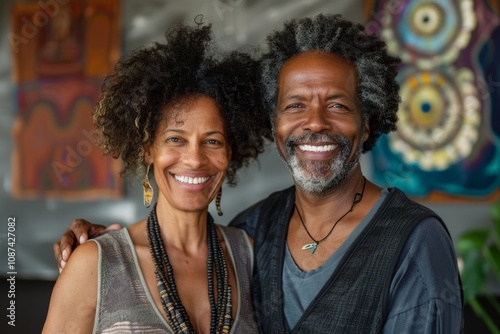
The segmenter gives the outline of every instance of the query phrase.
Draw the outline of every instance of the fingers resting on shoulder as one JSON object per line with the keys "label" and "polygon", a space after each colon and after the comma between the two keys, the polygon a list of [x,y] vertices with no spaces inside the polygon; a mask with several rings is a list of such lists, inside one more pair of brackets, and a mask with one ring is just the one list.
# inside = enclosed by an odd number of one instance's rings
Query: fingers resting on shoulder
{"label": "fingers resting on shoulder", "polygon": [[90,238],[94,238],[109,231],[121,229],[121,224],[113,224],[107,227],[103,225],[94,224],[84,219],[74,219],[69,228],[65,231],[60,240],[53,245],[54,254],[58,267],[60,273],[63,270],[66,263],[70,257],[73,250],[80,244],[84,243]]}

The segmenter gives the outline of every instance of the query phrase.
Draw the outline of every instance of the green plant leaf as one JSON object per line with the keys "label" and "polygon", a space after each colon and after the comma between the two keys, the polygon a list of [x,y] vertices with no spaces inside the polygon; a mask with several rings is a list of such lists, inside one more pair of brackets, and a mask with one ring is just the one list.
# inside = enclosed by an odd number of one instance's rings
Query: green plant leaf
{"label": "green plant leaf", "polygon": [[496,312],[500,318],[500,302],[497,301],[493,295],[488,294],[484,296],[486,297],[486,299],[490,304],[494,312]]}
{"label": "green plant leaf", "polygon": [[[471,306],[475,313],[480,317],[490,330],[491,333],[500,334],[500,329],[495,324],[492,319],[497,319],[500,314],[500,305],[484,288],[491,271],[499,284],[500,282],[500,202],[491,205],[492,213],[492,227],[485,229],[476,229],[465,232],[456,241],[457,253],[463,260],[463,268],[461,272],[465,303]],[[480,304],[476,298],[480,294],[486,296],[488,300],[493,307],[495,315],[490,316]]]}
{"label": "green plant leaf", "polygon": [[461,274],[463,286],[464,294],[464,299],[466,303],[475,298],[482,290],[484,286],[488,276],[488,264],[481,252],[471,252],[466,253],[463,257],[464,265]]}
{"label": "green plant leaf", "polygon": [[493,320],[488,314],[478,301],[474,298],[473,297],[470,301],[470,305],[476,315],[480,317],[491,332],[493,334],[500,334],[500,329],[498,328]]}
{"label": "green plant leaf", "polygon": [[500,202],[495,202],[497,203],[493,203],[491,207],[492,209],[492,217],[495,222],[500,222]]}
{"label": "green plant leaf", "polygon": [[458,253],[463,257],[470,252],[476,252],[481,250],[484,246],[487,240],[491,230],[485,229],[476,229],[464,233],[459,237],[456,244]]}
{"label": "green plant leaf", "polygon": [[499,245],[500,247],[500,202],[496,203],[494,203],[491,208],[492,210],[492,219],[496,236],[496,241],[498,246]]}
{"label": "green plant leaf", "polygon": [[493,244],[484,249],[484,255],[488,262],[498,282],[500,283],[500,250],[496,244]]}

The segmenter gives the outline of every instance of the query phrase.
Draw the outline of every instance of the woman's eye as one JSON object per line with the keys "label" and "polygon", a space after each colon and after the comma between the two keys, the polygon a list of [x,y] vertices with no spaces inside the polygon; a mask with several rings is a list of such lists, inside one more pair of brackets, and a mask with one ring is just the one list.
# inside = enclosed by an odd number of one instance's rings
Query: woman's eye
{"label": "woman's eye", "polygon": [[176,143],[180,142],[180,139],[176,137],[170,137],[172,138],[168,138],[167,141],[168,142]]}
{"label": "woman's eye", "polygon": [[221,143],[217,140],[215,139],[210,139],[206,141],[208,142],[207,143],[212,145],[216,145]]}

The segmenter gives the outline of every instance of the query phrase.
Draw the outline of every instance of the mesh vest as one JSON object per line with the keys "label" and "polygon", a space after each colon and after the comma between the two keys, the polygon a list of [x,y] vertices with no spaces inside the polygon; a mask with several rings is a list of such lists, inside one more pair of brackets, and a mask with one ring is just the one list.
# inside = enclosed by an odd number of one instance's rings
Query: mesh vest
{"label": "mesh vest", "polygon": [[[401,250],[414,227],[425,218],[433,216],[443,223],[440,218],[429,209],[410,200],[398,189],[392,188],[386,199],[367,226],[349,248],[331,277],[312,302],[290,333],[337,333],[342,334],[357,333],[379,333],[385,320],[387,299],[392,276]],[[257,225],[254,240],[256,267],[252,287],[254,302],[254,309],[263,333],[286,333],[283,314],[282,281],[282,272],[288,224],[294,208],[294,187],[275,193],[259,205]]]}

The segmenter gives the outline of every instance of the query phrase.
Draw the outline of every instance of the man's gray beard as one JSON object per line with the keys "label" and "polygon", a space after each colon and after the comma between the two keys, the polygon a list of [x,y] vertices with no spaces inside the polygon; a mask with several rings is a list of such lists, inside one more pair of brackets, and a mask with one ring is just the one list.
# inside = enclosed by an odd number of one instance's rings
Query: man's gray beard
{"label": "man's gray beard", "polygon": [[319,195],[337,187],[345,181],[353,169],[358,165],[360,156],[362,152],[363,143],[361,141],[355,149],[355,153],[349,162],[348,160],[351,151],[351,143],[346,137],[340,136],[328,136],[328,139],[322,137],[322,140],[328,141],[334,138],[340,148],[340,152],[333,160],[327,161],[299,161],[293,143],[294,139],[290,138],[285,142],[286,151],[288,158],[288,162],[286,157],[282,157],[287,165],[297,186],[305,192],[316,195]]}

